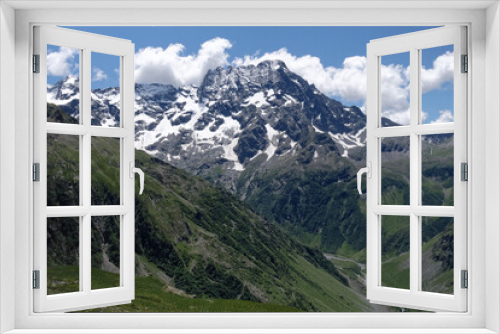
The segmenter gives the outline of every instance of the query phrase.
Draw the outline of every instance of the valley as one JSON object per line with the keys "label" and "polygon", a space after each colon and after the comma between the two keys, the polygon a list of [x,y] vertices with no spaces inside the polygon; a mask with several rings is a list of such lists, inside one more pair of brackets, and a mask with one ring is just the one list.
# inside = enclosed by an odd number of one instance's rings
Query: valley
{"label": "valley", "polygon": [[[357,194],[355,175],[366,159],[366,117],[358,106],[346,106],[326,96],[279,61],[266,61],[256,65],[222,68],[208,71],[201,85],[176,88],[166,84],[136,84],[135,118],[136,122],[136,165],[146,173],[145,194],[136,198],[136,299],[131,304],[92,311],[107,312],[292,312],[296,311],[333,312],[401,311],[397,309],[370,304],[365,298],[366,250],[366,198]],[[453,135],[435,135],[423,139],[423,200],[426,205],[453,205]],[[449,278],[453,268],[453,247],[452,220],[430,217],[424,221],[423,237],[425,286],[428,291],[450,292]],[[381,143],[383,204],[407,204],[409,196],[409,142],[404,138],[390,138]],[[383,282],[391,286],[405,288],[409,285],[408,254],[408,227],[403,220],[383,217]],[[78,181],[73,174],[56,172],[61,165],[77,164],[78,139],[51,138],[48,142],[49,169],[53,171],[49,191],[50,205],[68,205],[78,199]],[[92,142],[93,198],[101,204],[115,204],[119,192],[119,183],[114,166],[119,166],[119,141],[96,137]],[[48,88],[48,121],[68,123],[78,122],[79,80],[69,77]],[[115,279],[117,239],[115,225],[96,222],[94,270]],[[92,125],[115,126],[120,122],[119,88],[106,88],[92,91]],[[70,243],[55,242],[61,231],[55,227],[50,262],[55,269],[54,294],[75,283],[70,271],[75,255]],[[398,126],[385,117],[381,122],[387,126]]]}

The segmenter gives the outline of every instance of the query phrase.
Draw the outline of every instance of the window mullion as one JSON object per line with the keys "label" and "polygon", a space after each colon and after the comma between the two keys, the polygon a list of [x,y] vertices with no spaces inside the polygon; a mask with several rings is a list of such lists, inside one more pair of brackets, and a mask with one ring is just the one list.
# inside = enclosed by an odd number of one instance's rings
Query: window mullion
{"label": "window mullion", "polygon": [[419,50],[413,47],[410,51],[410,126],[411,130],[410,137],[410,205],[411,209],[410,220],[410,291],[414,293],[419,290],[420,274],[420,266],[419,217],[412,211],[419,205],[420,191],[420,167],[419,169],[420,153],[419,137],[414,131],[419,122],[419,76],[420,72],[419,67]]}
{"label": "window mullion", "polygon": [[83,291],[90,294],[91,288],[91,217],[90,213],[91,201],[91,136],[90,132],[91,120],[91,100],[90,96],[91,88],[91,51],[87,48],[83,50],[80,90],[81,110],[82,123],[87,130],[82,137],[82,150],[81,169],[83,174],[81,179],[83,191],[82,197],[83,199],[83,205],[86,210],[86,214],[82,217],[83,227],[83,233],[81,234],[82,256],[82,264],[80,272],[83,277]]}
{"label": "window mullion", "polygon": [[[85,230],[85,220],[83,216],[79,216],[79,291],[84,291],[85,289],[84,283],[86,280],[83,269],[85,264],[84,262],[85,260],[84,256],[86,249],[83,242],[84,238]],[[84,167],[85,163],[84,154],[84,138],[81,134],[79,137],[79,178],[80,182],[79,187],[79,205],[84,207],[86,203],[85,199],[84,184],[85,179],[84,172]],[[80,114],[79,125],[83,124],[84,118],[81,111],[84,110],[83,106],[84,100],[82,97],[82,91],[81,86],[79,90],[80,91],[79,108]],[[79,71],[79,78],[83,78],[83,72],[84,66],[80,66]],[[83,60],[85,59],[83,50],[80,50],[80,59]],[[83,81],[79,83],[81,85]],[[48,127],[51,125],[49,123]]]}

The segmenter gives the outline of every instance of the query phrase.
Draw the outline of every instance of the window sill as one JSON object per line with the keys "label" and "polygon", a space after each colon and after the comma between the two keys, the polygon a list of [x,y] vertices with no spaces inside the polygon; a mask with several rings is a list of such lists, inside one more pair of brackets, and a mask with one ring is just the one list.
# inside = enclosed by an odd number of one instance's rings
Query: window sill
{"label": "window sill", "polygon": [[126,330],[85,330],[75,329],[71,330],[63,329],[65,330],[57,329],[53,330],[47,329],[42,330],[32,329],[14,330],[6,332],[5,334],[82,334],[161,334],[238,334],[236,333],[248,334],[339,334],[416,334],[494,334],[495,332],[485,329],[238,329],[209,329],[205,330],[201,329],[160,329],[140,330],[136,329]]}

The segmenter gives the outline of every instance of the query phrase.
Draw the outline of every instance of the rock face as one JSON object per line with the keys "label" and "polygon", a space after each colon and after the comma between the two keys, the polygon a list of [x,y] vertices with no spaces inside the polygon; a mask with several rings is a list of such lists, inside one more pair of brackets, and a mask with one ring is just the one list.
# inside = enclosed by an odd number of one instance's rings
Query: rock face
{"label": "rock face", "polygon": [[[364,200],[357,194],[355,177],[358,169],[365,165],[366,117],[358,107],[346,106],[326,96],[279,61],[265,61],[257,65],[221,68],[208,71],[199,87],[189,86],[178,88],[163,84],[136,84],[135,112],[136,134],[135,147],[147,153],[159,164],[164,163],[186,170],[228,190],[251,207],[251,211],[266,219],[277,223],[302,243],[324,251],[363,259],[366,245],[366,210]],[[422,193],[424,205],[453,205],[453,134],[425,136],[422,142],[422,151],[426,159],[422,167]],[[408,166],[409,141],[403,137],[385,139],[381,146],[384,168],[382,184],[382,193],[387,204],[401,204],[409,198]],[[119,123],[120,108],[119,91],[116,87],[92,91],[92,125],[115,126]],[[79,81],[72,76],[48,89],[48,101],[59,106],[71,116],[78,118]],[[443,251],[433,253],[432,261],[445,263],[450,237],[439,246]],[[448,223],[443,222],[440,229],[428,235],[429,241],[443,233]],[[396,126],[395,122],[382,118],[382,126]],[[57,111],[57,118],[64,120],[66,116]],[[213,221],[215,226],[220,223],[222,215]],[[391,247],[395,249],[402,244],[396,241]],[[395,229],[396,236],[405,232]],[[225,200],[218,197],[212,201]]]}
{"label": "rock face", "polygon": [[[214,164],[236,171],[242,171],[250,161],[260,155],[266,155],[266,161],[294,152],[301,147],[296,144],[308,133],[326,134],[323,142],[330,142],[332,150],[336,150],[342,155],[347,156],[350,149],[365,146],[365,116],[358,107],[347,107],[323,94],[299,76],[290,71],[282,61],[265,61],[257,65],[222,68],[208,71],[200,87],[191,86],[178,88],[162,84],[137,84],[135,108],[137,129],[136,134],[136,146],[154,156],[194,172]],[[96,89],[92,93],[92,125],[115,126],[119,123],[120,113],[119,88]],[[78,118],[79,81],[77,77],[69,77],[48,89],[49,102],[59,105],[73,117]]]}
{"label": "rock face", "polygon": [[[208,71],[199,87],[189,86],[179,88],[163,84],[136,84],[135,92],[136,147],[152,156],[204,178],[230,191],[249,204],[258,213],[280,224],[305,243],[313,245],[310,240],[321,240],[314,245],[333,253],[345,243],[359,251],[365,247],[365,219],[355,191],[354,178],[357,171],[365,162],[366,117],[357,106],[348,107],[326,96],[302,78],[289,70],[282,61],[264,61],[257,65],[221,68]],[[92,125],[117,126],[120,121],[120,97],[118,88],[92,90]],[[64,109],[69,115],[78,118],[79,83],[77,77],[69,77],[48,89],[48,100]],[[387,148],[402,156],[408,149],[408,143],[397,141]],[[391,120],[382,119],[384,126],[396,125]]]}
{"label": "rock face", "polygon": [[[213,299],[240,300],[276,304],[304,311],[357,311],[370,310],[372,306],[350,290],[348,280],[335,265],[328,261],[319,250],[310,248],[296,241],[271,222],[259,216],[232,194],[202,179],[140,151],[136,151],[136,164],[145,171],[145,196],[136,196],[135,229],[136,276],[153,276],[162,282],[157,292],[137,283],[136,296],[154,292],[156,298],[141,298],[153,300],[150,308],[133,307],[132,311],[160,312],[165,292],[174,293],[181,296],[214,302]],[[47,235],[48,267],[54,269],[49,276],[49,286],[52,293],[67,292],[78,280],[78,270],[79,254],[78,218],[50,218]],[[48,195],[48,205],[59,206],[78,202],[79,184],[71,172],[75,168],[67,168],[61,172],[61,162],[79,164],[73,159],[67,159],[78,151],[78,138],[55,138],[48,140],[48,163],[51,191]],[[92,142],[92,155],[99,158],[92,160],[92,198],[102,205],[113,205],[120,196],[119,177],[110,177],[119,161],[120,141],[107,138],[94,138]],[[92,269],[115,274],[114,278],[119,282],[120,248],[120,218],[115,216],[93,217],[91,239]],[[50,104],[49,121],[58,121],[62,109]],[[227,306],[227,310],[234,311],[238,308]],[[318,296],[317,290],[326,291]]]}
{"label": "rock face", "polygon": [[[136,148],[177,167],[187,170],[229,190],[248,202],[259,213],[282,224],[298,225],[309,234],[322,233],[332,246],[330,250],[338,248],[345,239],[338,227],[332,227],[332,218],[324,219],[328,211],[321,209],[321,223],[315,222],[311,227],[306,212],[297,212],[298,208],[307,204],[315,190],[311,183],[311,177],[327,188],[345,182],[345,188],[352,179],[358,166],[364,162],[366,118],[359,108],[346,106],[324,95],[302,78],[289,70],[282,61],[265,61],[257,65],[221,68],[208,71],[199,87],[191,86],[178,88],[163,84],[136,84],[135,114],[136,126]],[[119,123],[119,91],[116,87],[92,91],[92,125],[115,126]],[[78,79],[69,76],[66,80],[51,87],[48,92],[50,102],[59,105],[72,116],[78,117]],[[354,222],[362,219],[361,214],[349,211],[346,215]],[[364,222],[361,222],[353,231],[363,231]],[[269,198],[271,192],[274,196],[262,204],[258,198]],[[289,187],[300,187],[303,192],[290,191]],[[356,238],[364,237],[357,232]]]}

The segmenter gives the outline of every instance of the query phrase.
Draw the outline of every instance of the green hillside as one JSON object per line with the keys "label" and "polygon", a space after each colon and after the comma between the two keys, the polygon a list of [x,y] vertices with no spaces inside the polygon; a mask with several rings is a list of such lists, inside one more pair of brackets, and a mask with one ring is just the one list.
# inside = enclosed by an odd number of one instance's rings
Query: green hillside
{"label": "green hillside", "polygon": [[[222,188],[152,157],[141,151],[136,151],[136,164],[146,173],[145,194],[136,194],[136,298],[131,304],[95,310],[99,312],[269,312],[307,311],[350,312],[378,310],[364,298],[366,211],[364,200],[357,194],[353,175],[359,163],[342,157],[316,134],[312,134],[306,149],[297,158],[289,157],[265,168],[248,166],[241,176],[238,186],[238,195],[244,202]],[[453,288],[453,220],[448,218],[428,218],[423,229],[423,284],[426,291],[451,293]],[[48,228],[49,294],[78,291],[78,219],[51,219]],[[48,205],[79,205],[79,140],[76,136],[48,135]],[[423,202],[427,205],[451,205],[453,199],[453,144],[453,138],[442,138],[437,141],[423,143]],[[119,220],[94,216],[92,223],[92,288],[112,287],[119,285]],[[92,204],[119,204],[119,140],[107,138],[92,138]],[[384,220],[382,280],[384,285],[405,288],[409,286],[408,253],[408,226],[394,217]],[[402,204],[408,200],[409,194],[406,157],[408,145],[396,140],[383,147],[390,152],[389,159],[383,161],[384,204]],[[77,122],[58,107],[49,104],[49,120],[71,123]],[[347,257],[327,260],[319,250]],[[321,151],[326,158],[320,161],[311,158],[316,150]],[[363,153],[358,151],[362,165]],[[251,162],[259,165],[258,157]]]}
{"label": "green hillside", "polygon": [[[140,151],[136,151],[136,165],[145,172],[145,193],[140,196],[136,193],[136,252],[137,298],[129,305],[97,310],[108,312],[129,311],[146,312],[180,311],[219,311],[223,312],[244,311],[357,311],[371,310],[365,299],[351,290],[346,277],[318,251],[296,242],[271,222],[260,217],[230,193],[184,171],[173,167]],[[50,135],[48,141],[49,205],[65,205],[78,202],[78,138],[68,136]],[[60,230],[66,225],[54,221],[48,232],[49,294],[64,291],[75,291],[75,265],[78,259],[77,234]],[[119,159],[119,140],[106,138],[92,138],[92,204],[116,204],[119,197],[119,179],[116,169]],[[92,241],[93,287],[99,287],[101,283],[108,287],[116,286],[119,263],[119,227],[116,220],[97,219],[92,221]],[[174,306],[172,301],[180,301],[182,305]]]}
{"label": "green hillside", "polygon": [[[422,217],[422,290],[431,292],[448,293],[453,293],[453,218],[439,217]],[[453,205],[453,135],[428,135],[422,142],[422,205],[447,206]],[[409,257],[409,217],[385,216],[382,219],[382,285],[392,287],[408,289],[410,284]],[[382,143],[382,204],[409,205],[409,141],[404,138],[392,138]]]}
{"label": "green hillside", "polygon": [[[291,154],[275,158],[269,162],[262,164],[263,157],[257,157],[246,166],[237,183],[237,195],[261,215],[276,222],[299,241],[312,247],[316,247],[326,252],[337,253],[342,247],[351,249],[354,253],[360,251],[366,247],[366,219],[358,203],[359,195],[356,190],[356,181],[354,176],[358,168],[353,162],[340,156],[332,139],[325,134],[315,132],[311,130],[302,135],[301,147],[295,155]],[[316,153],[322,159],[314,159]]]}

